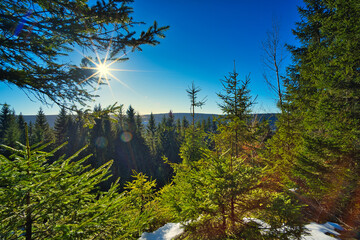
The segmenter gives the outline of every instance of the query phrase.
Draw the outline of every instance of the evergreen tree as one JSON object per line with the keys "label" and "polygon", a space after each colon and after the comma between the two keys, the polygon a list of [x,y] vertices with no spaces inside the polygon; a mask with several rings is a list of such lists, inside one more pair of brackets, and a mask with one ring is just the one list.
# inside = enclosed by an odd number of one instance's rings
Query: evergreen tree
{"label": "evergreen tree", "polygon": [[54,131],[56,142],[56,144],[59,145],[67,141],[68,136],[69,124],[69,117],[65,108],[61,108],[59,113],[56,119],[55,118]]}
{"label": "evergreen tree", "polygon": [[49,159],[58,148],[50,152],[46,151],[47,145],[42,145],[32,150],[27,139],[27,144],[20,149],[14,149],[6,146],[2,146],[14,154],[12,160],[0,155],[0,213],[0,237],[6,239],[138,239],[142,231],[150,231],[149,227],[154,225],[154,218],[155,214],[152,210],[152,189],[156,183],[147,181],[147,177],[143,175],[134,175],[135,179],[127,185],[129,190],[120,194],[117,180],[108,191],[102,192],[98,190],[98,185],[105,181],[109,176],[110,161],[95,169],[90,169],[83,165],[89,156],[79,159],[78,156],[83,149],[66,159],[61,158],[50,163]]}
{"label": "evergreen tree", "polygon": [[42,109],[43,108],[40,108],[36,116],[36,118],[35,122],[32,136],[33,138],[31,142],[34,144],[41,142],[48,142],[53,141],[54,138],[52,130],[49,125],[47,121],[46,117]]}
{"label": "evergreen tree", "polygon": [[19,127],[20,132],[20,136],[19,141],[23,144],[25,144],[25,138],[26,140],[25,131],[25,121],[23,116],[21,112],[17,118],[17,122]]}
{"label": "evergreen tree", "polygon": [[195,86],[194,82],[192,82],[192,86],[187,89],[186,92],[187,92],[190,99],[191,105],[190,103],[191,108],[192,124],[194,129],[195,119],[195,107],[200,107],[200,108],[205,104],[206,100],[206,98],[200,101],[197,100],[198,96],[197,97],[198,93],[202,90],[200,88]]}
{"label": "evergreen tree", "polygon": [[182,127],[183,135],[185,135],[185,132],[188,127],[189,127],[189,123],[185,116],[184,116],[181,123],[182,125],[181,124]]}
{"label": "evergreen tree", "polygon": [[126,112],[126,118],[125,122],[126,130],[132,133],[135,133],[137,131],[137,127],[135,117],[135,112],[134,108],[130,105]]}
{"label": "evergreen tree", "polygon": [[359,5],[354,1],[341,1],[305,0],[306,6],[298,10],[303,19],[298,23],[294,34],[301,43],[301,47],[290,47],[295,63],[289,69],[289,77],[286,81],[287,90],[285,94],[284,108],[286,112],[280,119],[278,131],[273,138],[270,152],[273,159],[277,159],[277,165],[288,167],[287,171],[290,179],[296,184],[299,193],[308,198],[307,201],[316,203],[311,217],[321,221],[337,218],[350,219],[349,224],[354,226],[359,223],[360,219],[352,214],[360,211],[353,203],[355,189],[359,187],[358,161],[360,153],[356,143],[359,130],[359,105],[357,101],[360,75],[358,67],[359,57],[358,24],[360,20]]}
{"label": "evergreen tree", "polygon": [[167,118],[166,119],[165,115],[160,125],[159,132],[160,130],[160,144],[161,148],[160,151],[161,155],[163,155],[167,157],[170,162],[174,162],[176,163],[180,162],[179,153],[179,145],[180,145],[176,131],[174,116],[172,112],[173,111],[170,111]]}
{"label": "evergreen tree", "polygon": [[7,124],[6,123],[7,127],[5,130],[3,140],[3,144],[5,144],[12,147],[15,147],[17,142],[20,140],[21,134],[20,129],[18,125],[18,123],[16,119],[15,112],[16,111],[12,110],[9,116]]}
{"label": "evergreen tree", "polygon": [[230,150],[230,155],[234,157],[238,157],[240,153],[244,153],[244,151],[252,147],[252,138],[251,130],[249,126],[249,116],[254,100],[251,100],[250,92],[248,88],[250,83],[250,79],[248,75],[243,82],[239,78],[234,65],[234,71],[229,73],[228,77],[221,81],[224,89],[222,93],[218,93],[219,98],[223,101],[219,105],[224,115],[219,123],[220,138],[217,144],[218,148]]}
{"label": "evergreen tree", "polygon": [[142,119],[140,115],[137,113],[136,116],[136,128],[137,134],[142,135],[143,133],[144,128],[142,123]]}
{"label": "evergreen tree", "polygon": [[[231,164],[234,160],[231,156],[217,153],[204,149],[198,161],[193,161],[191,167],[187,163],[171,164],[175,172],[172,185],[165,186],[161,191],[161,204],[169,211],[173,221],[185,222],[185,236],[189,239],[286,239],[299,239],[303,230],[300,210],[295,199],[285,193],[277,193],[268,188],[263,171],[260,167],[255,167],[248,163],[247,159],[237,158],[232,170],[230,169]],[[270,224],[265,232],[251,218],[260,219]],[[286,225],[286,231],[280,228]]]}
{"label": "evergreen tree", "polygon": [[9,105],[5,103],[6,104],[3,104],[0,115],[0,142],[3,143],[4,141],[5,133],[9,126],[11,117],[11,110]]}
{"label": "evergreen tree", "polygon": [[155,157],[157,154],[157,150],[158,146],[156,132],[156,126],[155,119],[153,113],[151,113],[149,119],[149,121],[147,127],[147,144],[149,147],[149,148],[151,155]]}

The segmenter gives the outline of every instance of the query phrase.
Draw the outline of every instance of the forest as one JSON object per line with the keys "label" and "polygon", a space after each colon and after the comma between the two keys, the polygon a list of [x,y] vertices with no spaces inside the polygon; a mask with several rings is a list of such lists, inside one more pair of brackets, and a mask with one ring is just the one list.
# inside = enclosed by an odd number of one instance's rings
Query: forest
{"label": "forest", "polygon": [[[26,124],[23,117],[4,102],[0,114],[0,239],[138,239],[143,232],[151,232],[170,222],[183,224],[184,232],[176,239],[302,239],[306,224],[312,222],[323,223],[330,221],[343,226],[340,239],[358,239],[360,228],[360,90],[360,6],[357,0],[304,0],[305,6],[298,9],[301,19],[293,33],[300,43],[299,47],[286,45],[293,59],[284,76],[278,76],[276,51],[269,51],[274,67],[272,73],[277,80],[271,85],[278,97],[279,114],[275,129],[270,128],[269,123],[252,117],[252,110],[255,100],[249,89],[251,78],[247,73],[238,73],[235,65],[221,80],[222,89],[217,92],[219,107],[223,114],[199,123],[195,121],[196,111],[207,102],[201,97],[201,87],[193,84],[183,91],[188,97],[192,120],[175,120],[171,111],[157,124],[152,114],[146,126],[133,106],[115,105],[103,108],[99,103],[94,109],[82,110],[73,106],[96,98],[79,85],[79,76],[88,77],[90,86],[98,81],[91,68],[67,68],[56,63],[56,56],[62,53],[69,42],[89,48],[89,37],[95,31],[102,31],[90,41],[98,42],[96,47],[106,49],[109,34],[103,24],[120,23],[123,30],[115,39],[113,57],[127,47],[137,50],[142,45],[157,45],[168,27],[159,27],[156,23],[138,36],[126,29],[134,24],[127,1],[112,1],[99,3],[90,8],[80,1],[59,1],[49,7],[43,0],[33,1],[47,11],[46,17],[36,12],[42,26],[25,24],[24,32],[18,34],[18,38],[6,38],[14,20],[10,12],[17,8],[23,10],[22,1],[5,1],[1,3],[0,24],[3,40],[0,61],[0,80],[35,93],[39,101],[51,101],[62,106],[52,129],[47,122],[43,109],[38,110],[35,123]],[[34,45],[25,45],[20,42],[26,38],[27,27],[32,27]],[[66,21],[53,30],[51,16]],[[45,63],[39,66],[30,57],[32,52]],[[78,24],[82,21],[91,26],[85,31]],[[269,41],[268,49],[276,49],[276,41]],[[51,34],[61,30],[64,39]],[[16,51],[22,53],[24,57],[11,56]],[[70,21],[73,25],[71,32],[66,30]],[[266,222],[265,229],[258,221]],[[92,64],[84,59],[83,65]]]}

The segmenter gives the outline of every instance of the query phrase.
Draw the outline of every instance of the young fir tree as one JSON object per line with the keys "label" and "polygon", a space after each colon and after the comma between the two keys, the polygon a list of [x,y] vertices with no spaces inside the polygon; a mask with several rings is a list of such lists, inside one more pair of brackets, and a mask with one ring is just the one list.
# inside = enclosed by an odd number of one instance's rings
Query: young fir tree
{"label": "young fir tree", "polygon": [[188,94],[189,99],[190,97],[190,106],[192,119],[192,123],[193,129],[195,126],[195,107],[200,107],[200,108],[204,105],[206,101],[206,96],[205,98],[201,100],[197,100],[198,98],[198,94],[201,90],[200,88],[195,86],[194,82],[192,82],[192,86],[187,88],[186,91]]}
{"label": "young fir tree", "polygon": [[189,127],[189,123],[185,116],[184,116],[182,120],[181,125],[183,133],[184,136],[185,134],[185,132],[188,127]]}
{"label": "young fir tree", "polygon": [[221,82],[223,86],[223,92],[218,93],[218,96],[221,100],[223,102],[219,104],[220,108],[224,114],[219,123],[219,132],[223,134],[217,135],[224,139],[218,140],[218,148],[224,151],[230,150],[229,153],[232,157],[236,157],[248,150],[254,147],[252,143],[253,139],[249,125],[251,108],[254,102],[251,98],[249,89],[250,79],[247,75],[243,81],[239,78],[234,65],[234,71],[229,73],[229,76],[225,77]]}
{"label": "young fir tree", "polygon": [[160,150],[160,154],[167,157],[170,162],[176,162],[176,163],[180,162],[179,153],[180,142],[176,130],[175,122],[173,114],[171,110],[166,118],[165,115],[159,127],[160,135],[160,137],[159,137],[161,149]]}
{"label": "young fir tree", "polygon": [[[109,175],[109,169],[112,162],[108,162],[98,168],[91,169],[83,164],[89,156],[78,158],[82,149],[68,159],[60,158],[50,163],[49,159],[59,148],[46,152],[47,145],[38,145],[34,148],[30,147],[28,139],[20,150],[1,145],[14,153],[10,159],[0,155],[0,236],[5,239],[138,239],[142,231],[150,231],[149,227],[154,225],[154,213],[152,209],[152,188],[155,182],[148,182],[145,175],[135,175],[135,180],[127,185],[129,190],[121,194],[119,192],[118,182],[113,183],[107,192],[100,192],[97,186],[107,179]],[[138,209],[139,203],[142,208]]]}
{"label": "young fir tree", "polygon": [[[294,238],[299,239],[303,230],[299,206],[293,196],[274,188],[272,183],[268,181],[268,177],[263,164],[258,162],[257,154],[250,154],[255,148],[249,150],[249,146],[256,145],[256,136],[250,135],[254,132],[246,114],[250,110],[245,106],[250,106],[250,96],[247,88],[248,80],[242,84],[238,82],[236,71],[227,78],[225,94],[220,94],[224,102],[223,107],[226,120],[220,121],[218,132],[214,137],[216,146],[214,152],[204,147],[204,139],[196,138],[196,144],[185,141],[184,148],[188,144],[190,149],[197,148],[199,154],[191,156],[196,157],[189,165],[185,160],[188,156],[182,152],[183,162],[179,164],[170,163],[175,173],[172,185],[165,186],[161,193],[162,204],[169,210],[174,217],[174,221],[186,222],[185,238],[190,239],[290,239]],[[267,232],[261,232],[260,227],[249,218],[256,218],[266,221],[269,225]],[[235,139],[237,130],[240,138]],[[287,226],[286,230],[281,229],[283,225]],[[240,137],[240,132],[245,134]]]}
{"label": "young fir tree", "polygon": [[[180,155],[184,163],[187,164],[192,165],[192,162],[199,160],[202,156],[202,149],[206,149],[205,134],[204,129],[200,126],[195,126],[195,107],[201,107],[206,103],[205,97],[202,101],[197,100],[198,98],[198,94],[201,90],[200,88],[195,86],[194,81],[191,86],[186,91],[190,100],[191,111],[192,121],[192,126],[185,131],[185,137],[183,142],[180,148]],[[200,124],[200,121],[196,122]]]}

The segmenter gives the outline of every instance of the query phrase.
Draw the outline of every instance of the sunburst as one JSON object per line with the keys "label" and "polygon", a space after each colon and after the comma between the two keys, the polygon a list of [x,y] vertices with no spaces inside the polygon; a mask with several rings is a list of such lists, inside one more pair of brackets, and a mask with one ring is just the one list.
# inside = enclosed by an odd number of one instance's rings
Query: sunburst
{"label": "sunburst", "polygon": [[111,68],[111,66],[121,60],[123,60],[127,53],[125,53],[121,56],[115,59],[108,59],[109,54],[112,41],[110,41],[107,49],[106,54],[102,61],[100,57],[93,43],[92,43],[94,51],[96,55],[96,59],[95,61],[91,58],[86,56],[78,50],[74,49],[78,52],[84,57],[90,61],[94,66],[95,67],[82,67],[80,68],[95,70],[95,72],[91,75],[85,79],[80,82],[80,84],[81,84],[89,80],[90,78],[97,77],[97,85],[96,89],[98,89],[99,85],[103,83],[107,84],[111,91],[111,86],[109,80],[110,78],[115,80],[119,82],[124,86],[129,89],[133,91],[127,84],[116,77],[112,72],[115,71],[121,71],[126,72],[124,71],[139,72],[136,70],[131,70],[115,68]]}

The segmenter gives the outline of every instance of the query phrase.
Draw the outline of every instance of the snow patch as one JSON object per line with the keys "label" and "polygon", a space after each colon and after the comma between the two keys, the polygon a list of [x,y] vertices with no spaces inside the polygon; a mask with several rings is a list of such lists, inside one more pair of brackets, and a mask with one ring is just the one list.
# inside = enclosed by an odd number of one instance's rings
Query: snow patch
{"label": "snow patch", "polygon": [[143,233],[139,240],[170,240],[182,234],[184,230],[182,227],[183,226],[179,223],[168,223],[154,232],[152,233]]}
{"label": "snow patch", "polygon": [[[339,231],[345,230],[341,226],[335,223],[329,222],[323,224],[319,224],[312,222],[312,223],[305,225],[305,229],[309,233],[302,236],[302,240],[337,240],[340,238],[329,236],[330,233],[334,236],[339,236],[340,234],[335,230],[341,230]],[[180,235],[184,232],[183,225],[179,223],[168,223],[152,233],[143,233],[139,240],[170,240]],[[245,218],[245,222],[253,221],[259,224],[263,228],[265,229],[270,227],[268,224],[258,219],[250,218]]]}
{"label": "snow patch", "polygon": [[340,234],[336,231],[334,230],[343,230],[343,228],[339,225],[335,223],[329,222],[328,222],[324,224],[318,224],[313,222],[309,224],[305,226],[305,227],[307,231],[310,235],[304,236],[301,238],[304,240],[333,240],[340,239],[330,236],[328,235],[331,234],[334,236],[339,236]]}

